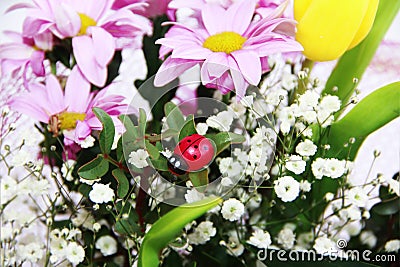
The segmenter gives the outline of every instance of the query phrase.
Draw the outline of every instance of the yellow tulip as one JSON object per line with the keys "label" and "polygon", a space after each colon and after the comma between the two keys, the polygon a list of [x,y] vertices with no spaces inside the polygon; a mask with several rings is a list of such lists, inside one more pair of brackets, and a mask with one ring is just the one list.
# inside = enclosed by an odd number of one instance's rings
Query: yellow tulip
{"label": "yellow tulip", "polygon": [[304,55],[308,58],[315,61],[327,61],[335,59],[341,56],[348,50],[360,43],[366,36],[370,30],[374,21],[379,2],[379,0],[294,0],[294,18],[298,21],[296,39],[304,46]]}

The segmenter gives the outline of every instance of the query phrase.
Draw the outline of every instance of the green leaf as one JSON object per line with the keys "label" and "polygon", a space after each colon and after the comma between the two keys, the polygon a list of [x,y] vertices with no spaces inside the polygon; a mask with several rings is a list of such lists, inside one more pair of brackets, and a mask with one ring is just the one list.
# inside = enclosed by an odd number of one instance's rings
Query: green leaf
{"label": "green leaf", "polygon": [[[345,104],[351,96],[354,88],[353,78],[361,79],[363,74],[368,66],[385,34],[399,10],[400,6],[400,1],[392,0],[394,1],[384,1],[380,0],[374,24],[370,32],[364,40],[357,46],[343,55],[338,62],[327,82],[324,90],[322,94],[328,94],[337,95],[342,101]],[[333,90],[335,86],[339,87],[337,91]]]}
{"label": "green leaf", "polygon": [[146,149],[151,158],[156,160],[160,157],[160,153],[158,149],[147,140],[145,140],[145,143]]}
{"label": "green leaf", "polygon": [[215,143],[216,147],[216,155],[217,155],[227,148],[232,144],[242,143],[246,140],[245,136],[229,132],[222,132],[215,135],[211,134],[210,135],[206,135],[206,137],[210,139]]}
{"label": "green leaf", "polygon": [[180,131],[179,136],[179,140],[181,140],[187,136],[197,133],[195,126],[194,117],[192,114],[187,117],[184,125]]}
{"label": "green leaf", "polygon": [[111,118],[106,112],[99,108],[94,107],[93,112],[103,125],[103,128],[100,134],[99,138],[100,148],[103,154],[109,154],[111,151],[112,146],[114,141],[115,131],[115,127],[113,122]]}
{"label": "green leaf", "polygon": [[143,137],[145,136],[146,124],[147,122],[146,117],[146,113],[141,107],[139,110],[139,137]]}
{"label": "green leaf", "polygon": [[206,186],[209,182],[208,175],[208,170],[206,169],[203,170],[198,172],[190,172],[189,174],[189,178],[191,181],[194,187],[200,187],[202,188],[197,188],[197,190],[204,191]]}
{"label": "green leaf", "polygon": [[[396,82],[385,86],[375,91],[363,99],[345,116],[331,126],[327,143],[330,144],[331,148],[328,153],[328,156],[333,156],[342,159],[346,159],[348,155],[350,160],[354,160],[359,148],[367,136],[399,116],[400,112],[400,106],[399,102],[400,96],[400,82]],[[356,142],[352,144],[350,152],[342,146],[348,142],[351,137],[355,138]]]}
{"label": "green leaf", "polygon": [[159,157],[159,159],[151,160],[152,165],[156,170],[163,171],[169,171],[166,158],[164,157]]}
{"label": "green leaf", "polygon": [[109,167],[109,163],[108,161],[104,159],[102,155],[98,155],[96,158],[82,166],[78,169],[78,175],[83,178],[85,179],[92,180],[100,178],[105,175],[108,171]]}
{"label": "green leaf", "polygon": [[171,102],[167,102],[164,107],[165,115],[167,119],[167,125],[170,127],[168,128],[174,129],[179,131],[183,126],[185,123],[184,117],[180,110],[176,105]]}
{"label": "green leaf", "polygon": [[118,184],[118,186],[117,193],[120,198],[123,198],[128,194],[130,185],[128,179],[125,174],[121,169],[114,169],[112,172],[113,177],[117,180]]}
{"label": "green leaf", "polygon": [[183,205],[172,210],[155,222],[147,234],[145,235],[139,254],[138,267],[155,267],[159,266],[159,252],[165,247],[181,233],[186,224],[191,222],[222,202],[222,199],[218,197],[210,197],[200,201]]}

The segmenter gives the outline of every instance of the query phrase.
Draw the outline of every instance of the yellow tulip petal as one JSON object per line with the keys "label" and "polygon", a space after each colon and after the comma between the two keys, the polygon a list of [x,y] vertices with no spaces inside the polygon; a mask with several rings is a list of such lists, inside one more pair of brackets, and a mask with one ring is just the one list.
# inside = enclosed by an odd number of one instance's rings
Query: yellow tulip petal
{"label": "yellow tulip petal", "polygon": [[368,8],[369,1],[363,0],[313,0],[308,7],[298,24],[296,38],[304,46],[304,55],[311,60],[320,61],[327,61],[335,59],[341,56],[348,48],[359,28]]}
{"label": "yellow tulip petal", "polygon": [[295,20],[300,21],[306,12],[312,1],[313,0],[296,0],[294,3],[294,16]]}
{"label": "yellow tulip petal", "polygon": [[354,47],[360,43],[366,36],[369,32],[373,24],[375,18],[376,12],[378,8],[379,0],[370,0],[368,8],[360,27],[358,31],[354,37],[352,42],[349,47],[348,50]]}

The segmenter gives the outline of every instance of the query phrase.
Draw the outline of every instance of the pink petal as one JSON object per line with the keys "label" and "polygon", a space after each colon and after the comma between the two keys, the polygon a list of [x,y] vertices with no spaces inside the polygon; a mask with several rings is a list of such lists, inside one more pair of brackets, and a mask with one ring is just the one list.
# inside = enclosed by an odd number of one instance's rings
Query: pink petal
{"label": "pink petal", "polygon": [[254,0],[246,0],[244,1],[240,1],[230,6],[224,18],[227,21],[225,22],[227,26],[226,30],[235,32],[241,34],[245,32],[249,25],[253,17],[256,4]]}
{"label": "pink petal", "polygon": [[34,51],[31,56],[30,60],[30,64],[34,73],[38,76],[43,76],[45,75],[45,71],[44,67],[43,62],[45,58],[45,53],[42,51]]}
{"label": "pink petal", "polygon": [[10,43],[8,44],[0,45],[0,59],[12,59],[16,60],[29,59],[31,56],[34,50],[33,48],[23,44],[14,43]]}
{"label": "pink petal", "polygon": [[66,107],[64,103],[64,98],[63,91],[58,80],[57,79],[54,75],[49,75],[46,80],[46,90],[48,97],[48,99],[52,102],[48,104],[53,108],[51,109],[57,111],[54,113],[58,113],[63,111],[67,108]]}
{"label": "pink petal", "polygon": [[88,30],[91,32],[92,36],[93,44],[95,51],[95,57],[97,62],[100,66],[105,67],[109,64],[113,57],[115,52],[115,42],[113,36],[109,33],[103,29],[99,27],[90,27]]}
{"label": "pink petal", "polygon": [[91,38],[87,36],[80,36],[72,38],[72,44],[75,58],[80,69],[83,75],[93,84],[100,87],[104,86],[107,78],[107,68],[102,66],[98,65],[95,55],[95,49]]}
{"label": "pink petal", "polygon": [[221,52],[219,53],[214,53],[202,64],[201,71],[201,79],[203,83],[207,83],[211,82],[217,78],[221,77],[221,75],[225,73],[229,68],[228,56],[225,53]]}
{"label": "pink petal", "polygon": [[163,63],[157,73],[154,80],[154,85],[157,87],[161,87],[165,85],[173,80],[183,73],[183,72],[197,64],[201,62],[199,61],[190,60],[178,59],[173,59],[169,57]]}
{"label": "pink petal", "polygon": [[261,15],[263,19],[267,19],[269,20],[281,17],[288,6],[289,2],[289,0],[287,0],[285,1],[277,7],[273,9],[269,8],[260,8],[256,10],[258,14],[260,14]]}
{"label": "pink petal", "polygon": [[13,5],[6,10],[5,13],[11,12],[18,9],[29,8],[35,8],[35,6],[27,3],[18,3],[14,5]]}
{"label": "pink petal", "polygon": [[247,81],[249,83],[253,85],[258,85],[259,81],[260,82],[262,71],[261,63],[257,53],[256,53],[252,51],[238,50],[231,53],[231,54],[235,60],[239,68],[239,69],[243,76]]}
{"label": "pink petal", "polygon": [[78,14],[73,8],[68,5],[64,4],[66,3],[61,3],[59,7],[54,10],[55,21],[57,29],[64,38],[67,37],[71,37],[76,35],[79,31],[81,27],[81,22],[80,18]]}
{"label": "pink petal", "polygon": [[75,132],[74,141],[78,143],[80,141],[84,141],[91,133],[91,129],[87,122],[83,121],[77,121]]}
{"label": "pink petal", "polygon": [[89,103],[90,89],[90,84],[83,76],[80,71],[78,67],[74,67],[71,72],[66,83],[65,92],[65,104],[69,111],[80,112],[85,112]]}
{"label": "pink petal", "polygon": [[[212,35],[226,31],[226,23],[227,13],[225,9],[219,5],[212,4],[208,4],[203,8],[202,13],[202,17],[205,27],[210,35]],[[245,2],[248,0],[244,1]]]}
{"label": "pink petal", "polygon": [[205,60],[208,56],[212,54],[213,52],[208,49],[204,48],[200,46],[196,46],[196,44],[191,45],[193,46],[189,46],[185,45],[174,49],[172,53],[171,58],[181,59],[196,60]]}
{"label": "pink petal", "polygon": [[231,57],[229,57],[228,60],[229,60],[230,68],[230,72],[233,82],[238,100],[239,101],[244,97],[248,86],[248,84],[245,80],[242,74],[239,70],[236,61]]}

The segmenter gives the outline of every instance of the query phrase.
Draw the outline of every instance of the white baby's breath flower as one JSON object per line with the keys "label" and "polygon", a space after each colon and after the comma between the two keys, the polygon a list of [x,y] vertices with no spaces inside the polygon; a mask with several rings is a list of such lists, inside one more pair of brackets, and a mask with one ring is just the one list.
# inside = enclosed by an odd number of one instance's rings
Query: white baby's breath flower
{"label": "white baby's breath flower", "polygon": [[85,257],[85,252],[82,246],[78,245],[78,243],[74,242],[70,242],[67,247],[66,249],[66,253],[65,253],[67,260],[73,264],[77,265],[83,261]]}
{"label": "white baby's breath flower", "polygon": [[285,107],[278,111],[278,117],[281,123],[280,125],[280,129],[283,134],[285,134],[289,133],[290,129],[295,123],[295,117],[293,111],[294,110],[290,107]]}
{"label": "white baby's breath flower", "polygon": [[353,204],[359,207],[365,207],[369,199],[368,195],[363,188],[359,187],[352,187],[348,192],[348,200]]}
{"label": "white baby's breath flower", "polygon": [[107,184],[107,185],[99,183],[97,183],[93,185],[93,188],[89,194],[89,199],[95,203],[101,204],[102,203],[106,203],[113,200],[114,196],[114,190],[109,187],[111,185]]}
{"label": "white baby's breath flower", "polygon": [[321,100],[319,106],[319,108],[325,110],[330,113],[332,113],[337,112],[340,108],[341,103],[340,99],[336,96],[330,95],[325,95]]}
{"label": "white baby's breath flower", "polygon": [[301,156],[295,155],[291,155],[287,161],[285,163],[285,167],[289,170],[296,174],[300,174],[304,172],[305,171],[306,163],[304,160],[302,160]]}
{"label": "white baby's breath flower", "polygon": [[11,165],[17,167],[22,166],[31,161],[34,159],[34,156],[28,151],[24,149],[20,149],[22,150],[18,150],[15,154],[14,152],[11,162],[10,161]]}
{"label": "white baby's breath flower", "polygon": [[296,147],[296,151],[299,155],[304,156],[312,156],[316,153],[317,149],[317,147],[311,140],[307,139],[297,145]]}
{"label": "white baby's breath flower", "polygon": [[196,130],[198,134],[203,135],[205,135],[206,134],[208,129],[208,125],[205,123],[198,123],[196,126]]}
{"label": "white baby's breath flower", "polygon": [[332,252],[337,250],[336,247],[336,243],[332,240],[324,236],[320,237],[318,237],[315,241],[313,248],[315,249],[318,254],[324,254]]}
{"label": "white baby's breath flower", "polygon": [[292,177],[290,176],[284,176],[275,181],[274,185],[274,189],[278,197],[284,202],[290,202],[294,200],[298,197],[300,189],[300,185],[299,182]]}
{"label": "white baby's breath flower", "polygon": [[271,237],[268,231],[264,231],[260,229],[256,229],[252,234],[252,235],[247,242],[248,243],[261,249],[266,248],[267,248],[271,245],[272,241],[271,242]]}
{"label": "white baby's breath flower", "polygon": [[389,179],[391,178],[387,179],[387,182],[389,186],[389,191],[392,193],[397,194],[395,195],[400,196],[400,182],[394,179]]}
{"label": "white baby's breath flower", "polygon": [[86,148],[93,147],[95,142],[95,138],[92,136],[90,135],[86,137],[83,141],[77,142],[82,148]]}
{"label": "white baby's breath flower", "polygon": [[103,236],[98,239],[95,244],[96,249],[99,249],[101,253],[105,256],[109,256],[115,254],[117,251],[117,241],[112,237],[108,235],[107,236]]}
{"label": "white baby's breath flower", "polygon": [[28,262],[35,263],[39,261],[42,258],[44,254],[44,250],[41,244],[35,242],[24,245],[18,245],[17,253],[17,257],[20,261],[24,262]]}
{"label": "white baby's breath flower", "polygon": [[294,245],[295,240],[296,240],[294,232],[289,228],[285,227],[278,233],[277,242],[285,249],[291,249]]}
{"label": "white baby's breath flower", "polygon": [[318,158],[312,163],[311,167],[313,174],[314,175],[316,179],[321,179],[326,173],[325,167],[326,161],[326,160],[322,158]]}
{"label": "white baby's breath flower", "polygon": [[221,185],[225,187],[229,187],[233,185],[233,181],[228,177],[223,177],[221,180]]}
{"label": "white baby's breath flower", "polygon": [[244,213],[244,207],[243,203],[238,200],[234,198],[231,198],[223,202],[221,213],[224,219],[231,221],[234,221],[239,220]]}
{"label": "white baby's breath flower", "polygon": [[188,235],[189,243],[192,244],[198,245],[200,244],[204,244],[209,241],[212,237],[216,235],[216,229],[217,228],[213,227],[213,223],[209,221],[202,221],[196,228],[194,232]]}
{"label": "white baby's breath flower", "polygon": [[227,244],[225,241],[221,241],[220,244],[227,247],[227,251],[229,254],[237,257],[243,254],[244,250],[244,246],[241,243],[238,237],[237,238],[237,233],[232,231],[230,234]]}
{"label": "white baby's breath flower", "polygon": [[193,188],[193,189],[187,191],[187,192],[184,196],[187,203],[191,203],[196,202],[202,200],[205,196],[204,194]]}
{"label": "white baby's breath flower", "polygon": [[326,168],[326,176],[330,177],[335,179],[340,177],[345,173],[346,169],[346,161],[344,160],[339,160],[335,158],[331,158],[326,161],[325,170]]}
{"label": "white baby's breath flower", "polygon": [[301,180],[299,186],[300,186],[300,190],[304,192],[309,192],[311,189],[311,183],[306,180]]}
{"label": "white baby's breath flower", "polygon": [[298,100],[300,108],[305,110],[311,108],[316,108],[318,105],[320,94],[314,91],[310,90],[308,90],[303,94],[299,96]]}
{"label": "white baby's breath flower", "polygon": [[229,111],[223,111],[214,116],[209,117],[206,121],[207,125],[212,128],[214,128],[220,131],[229,131],[229,130],[234,118],[234,115]]}
{"label": "white baby's breath flower", "polygon": [[385,251],[388,252],[397,252],[400,248],[400,240],[398,239],[393,240],[387,241],[384,247]]}
{"label": "white baby's breath flower", "polygon": [[129,157],[128,162],[138,168],[143,168],[149,166],[149,165],[147,161],[148,155],[147,151],[143,149],[140,149],[136,151],[132,151],[129,155]]}

